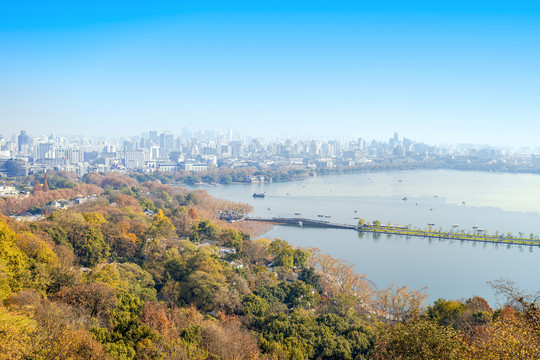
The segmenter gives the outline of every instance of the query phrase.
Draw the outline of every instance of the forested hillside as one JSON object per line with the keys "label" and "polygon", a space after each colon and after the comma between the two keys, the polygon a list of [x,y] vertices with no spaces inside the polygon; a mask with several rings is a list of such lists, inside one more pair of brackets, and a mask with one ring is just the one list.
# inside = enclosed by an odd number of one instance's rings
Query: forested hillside
{"label": "forested hillside", "polygon": [[[540,313],[534,297],[522,292],[507,281],[496,281],[493,288],[507,298],[507,306],[493,310],[484,299],[477,297],[459,300],[440,299],[431,305],[424,305],[425,293],[397,286],[379,290],[346,262],[331,257],[315,249],[298,249],[279,239],[250,239],[259,230],[254,225],[221,222],[218,217],[219,211],[250,212],[249,205],[213,199],[205,191],[194,191],[150,181],[142,183],[128,176],[90,174],[81,182],[63,174],[53,174],[45,178],[37,176],[29,180],[35,183],[33,193],[24,198],[0,200],[0,235],[0,359],[511,359],[540,359]],[[75,198],[82,197],[88,200],[57,209],[47,204],[54,200]],[[37,221],[18,221],[8,216],[30,211],[44,215]]]}

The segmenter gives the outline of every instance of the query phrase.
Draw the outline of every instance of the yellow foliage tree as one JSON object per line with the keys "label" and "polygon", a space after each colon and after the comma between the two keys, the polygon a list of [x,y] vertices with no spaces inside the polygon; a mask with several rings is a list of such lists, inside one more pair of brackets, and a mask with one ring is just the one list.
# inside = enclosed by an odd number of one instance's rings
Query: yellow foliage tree
{"label": "yellow foliage tree", "polygon": [[99,225],[103,224],[107,222],[103,215],[99,213],[95,212],[88,212],[83,215],[85,220],[89,223],[95,225]]}
{"label": "yellow foliage tree", "polygon": [[30,335],[36,329],[36,322],[24,315],[19,313],[10,311],[0,306],[0,360],[15,360],[22,359],[27,347]]}
{"label": "yellow foliage tree", "polygon": [[488,360],[511,359],[540,359],[540,334],[537,328],[520,313],[509,308],[501,311],[500,315],[490,324],[477,330],[474,334],[465,338],[464,342],[467,346],[467,352],[470,359],[484,359]]}
{"label": "yellow foliage tree", "polygon": [[25,274],[28,258],[16,245],[17,237],[16,233],[11,230],[6,223],[0,220],[0,266],[0,288],[4,288],[4,290],[0,292],[0,300],[4,300],[8,296],[10,292],[16,292],[21,288],[21,284]]}

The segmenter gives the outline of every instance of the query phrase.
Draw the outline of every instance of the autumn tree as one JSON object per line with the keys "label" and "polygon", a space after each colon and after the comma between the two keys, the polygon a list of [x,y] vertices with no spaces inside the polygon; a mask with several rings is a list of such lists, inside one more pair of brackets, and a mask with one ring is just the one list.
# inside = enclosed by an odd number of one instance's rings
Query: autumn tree
{"label": "autumn tree", "polygon": [[114,198],[114,202],[120,207],[130,207],[134,210],[139,212],[143,210],[142,209],[141,205],[137,199],[136,199],[132,196],[124,194],[120,194]]}
{"label": "autumn tree", "polygon": [[379,320],[388,322],[403,321],[413,314],[418,312],[427,296],[423,291],[415,290],[411,290],[406,286],[398,287],[393,284],[386,288],[376,292],[372,302],[372,308],[375,310]]}
{"label": "autumn tree", "polygon": [[7,224],[0,219],[0,300],[4,300],[10,293],[18,291],[25,282],[26,269],[29,259],[20,249],[16,243],[18,237],[16,233],[9,228]]}
{"label": "autumn tree", "polygon": [[43,191],[42,185],[36,180],[34,183],[32,191],[32,194],[37,194],[39,192]]}
{"label": "autumn tree", "polygon": [[110,359],[102,348],[92,337],[90,333],[84,326],[86,319],[69,306],[65,304],[53,302],[43,299],[30,291],[25,291],[11,296],[8,302],[9,310],[0,307],[0,359],[16,360],[21,359],[67,359],[79,360],[88,359]]}
{"label": "autumn tree", "polygon": [[71,287],[64,287],[56,294],[56,298],[68,304],[88,311],[89,315],[95,317],[110,317],[116,301],[116,290],[107,284],[96,282],[91,282],[78,285]]}
{"label": "autumn tree", "polygon": [[45,173],[43,182],[43,186],[42,190],[45,192],[48,192],[49,190],[48,179],[48,175],[49,174]]}
{"label": "autumn tree", "polygon": [[146,232],[145,236],[148,238],[157,239],[163,239],[173,237],[175,233],[174,234],[175,229],[169,218],[165,215],[161,209],[155,216],[154,214],[153,220],[151,225]]}
{"label": "autumn tree", "polygon": [[518,288],[511,280],[500,279],[490,283],[497,295],[506,299],[507,307],[497,311],[493,315],[493,321],[488,322],[465,335],[462,339],[468,348],[468,353],[471,359],[509,359],[513,358],[526,359],[540,359],[540,309],[538,305],[538,294],[528,292]]}
{"label": "autumn tree", "polygon": [[334,258],[327,254],[322,253],[319,249],[311,248],[310,251],[311,255],[308,262],[308,266],[313,267],[321,276],[320,281],[324,294],[334,299],[336,308],[335,310],[343,314],[349,312],[353,309],[358,312],[363,313],[370,307],[374,297],[374,290],[371,282],[363,275],[359,274],[354,271],[353,265],[343,260]]}
{"label": "autumn tree", "polygon": [[518,312],[510,308],[506,308],[498,312],[493,322],[487,325],[477,329],[463,339],[467,347],[468,359],[540,359],[540,333],[534,323]]}

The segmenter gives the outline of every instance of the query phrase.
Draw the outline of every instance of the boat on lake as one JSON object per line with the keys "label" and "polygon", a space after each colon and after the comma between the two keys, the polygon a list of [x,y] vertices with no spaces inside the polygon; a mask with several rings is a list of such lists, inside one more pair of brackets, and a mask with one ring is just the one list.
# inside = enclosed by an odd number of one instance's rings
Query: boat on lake
{"label": "boat on lake", "polygon": [[265,194],[263,193],[253,193],[252,197],[257,198],[264,198],[265,196]]}

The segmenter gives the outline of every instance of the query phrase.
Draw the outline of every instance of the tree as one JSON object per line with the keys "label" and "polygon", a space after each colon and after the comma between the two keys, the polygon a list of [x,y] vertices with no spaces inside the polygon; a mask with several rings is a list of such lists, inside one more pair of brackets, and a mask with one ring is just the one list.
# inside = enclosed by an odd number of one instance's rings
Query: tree
{"label": "tree", "polygon": [[304,267],[299,275],[298,279],[310,285],[316,290],[319,292],[323,291],[322,290],[321,281],[321,277],[316,271],[313,267]]}
{"label": "tree", "polygon": [[356,311],[363,312],[366,310],[366,306],[372,302],[374,292],[372,284],[365,276],[355,272],[352,265],[346,261],[340,259],[336,259],[327,254],[323,254],[319,249],[311,248],[310,250],[311,254],[308,265],[314,268],[321,275],[321,283],[324,294],[333,298],[336,300],[336,305],[341,309],[337,311],[342,311],[349,312],[353,307]]}
{"label": "tree", "polygon": [[139,201],[132,196],[125,194],[121,194],[117,196],[116,196],[114,200],[115,203],[120,207],[130,207],[136,211],[141,211],[143,210]]}
{"label": "tree", "polygon": [[530,321],[527,317],[510,308],[506,308],[498,312],[496,319],[491,323],[475,331],[468,336],[464,337],[463,341],[467,348],[468,359],[540,359],[540,334],[535,323]]}
{"label": "tree", "polygon": [[208,220],[200,220],[195,226],[194,231],[198,233],[200,237],[204,239],[215,240],[217,237],[220,231],[219,227],[217,225],[213,224]]}
{"label": "tree", "polygon": [[462,321],[463,314],[467,309],[466,305],[458,301],[447,300],[440,298],[433,305],[428,307],[427,314],[431,320],[432,320],[443,326],[452,326],[457,329],[458,327],[458,323]]}
{"label": "tree", "polygon": [[146,232],[146,237],[157,241],[159,239],[165,239],[169,238],[174,237],[175,233],[175,228],[169,218],[165,216],[162,210],[159,210],[157,214],[154,216],[152,224]]}
{"label": "tree", "polygon": [[17,311],[19,307],[13,306],[15,310],[9,312],[5,309],[0,307],[0,359],[18,360],[29,359],[66,359],[81,360],[110,359],[100,345],[93,339],[88,331],[82,326],[80,318],[69,307],[63,304],[39,300],[35,303],[30,303],[26,305],[24,313],[29,315],[21,315],[22,311]]}
{"label": "tree", "polygon": [[274,265],[289,269],[291,269],[294,265],[294,254],[291,250],[285,249],[276,256],[274,258]]}
{"label": "tree", "polygon": [[297,309],[288,314],[278,313],[268,315],[257,324],[261,337],[261,348],[266,352],[272,354],[277,358],[296,359],[342,359],[346,360],[359,359],[364,359],[370,344],[369,333],[365,327],[359,324],[349,324],[336,315],[322,315],[318,317],[313,316],[311,312],[305,310]]}
{"label": "tree", "polygon": [[268,302],[264,299],[252,293],[251,293],[246,296],[242,302],[243,307],[245,312],[249,315],[259,317],[264,316],[267,311],[269,307]]}
{"label": "tree", "polygon": [[415,290],[409,290],[407,286],[397,287],[393,284],[387,288],[377,292],[375,297],[373,306],[377,309],[377,314],[380,320],[388,322],[401,321],[405,320],[413,314],[418,312],[427,295],[421,291]]}
{"label": "tree", "polygon": [[49,190],[48,179],[48,175],[46,172],[44,176],[43,186],[42,190],[45,192],[48,192]]}
{"label": "tree", "polygon": [[274,265],[279,266],[286,268],[292,268],[294,265],[294,251],[291,245],[284,241],[279,239],[274,239],[268,248],[270,254],[274,255]]}
{"label": "tree", "polygon": [[310,285],[300,281],[296,281],[290,284],[287,284],[283,282],[279,285],[284,287],[286,295],[285,294],[284,303],[286,304],[291,308],[295,308],[299,307],[303,308],[310,309],[315,307],[319,300],[319,296],[317,292],[313,291],[313,289]]}
{"label": "tree", "polygon": [[239,251],[242,251],[243,247],[243,238],[241,234],[236,230],[232,228],[228,228],[224,230],[223,230],[219,236],[219,240],[223,245],[227,246],[232,247]]}
{"label": "tree", "polygon": [[296,249],[293,256],[294,260],[294,266],[300,268],[304,268],[306,265],[309,258],[310,254],[309,252],[301,249]]}
{"label": "tree", "polygon": [[34,183],[32,191],[32,194],[36,194],[43,191],[42,185],[36,180]]}
{"label": "tree", "polygon": [[109,255],[109,246],[105,243],[102,233],[98,227],[91,225],[86,225],[81,228],[75,230],[70,233],[70,242],[81,264],[85,266],[91,266],[99,263],[106,259]]}
{"label": "tree", "polygon": [[97,282],[91,282],[77,285],[73,287],[64,287],[56,294],[56,298],[70,305],[86,310],[90,316],[97,317],[110,317],[117,300],[117,291],[112,287],[106,284]]}
{"label": "tree", "polygon": [[150,273],[144,270],[139,266],[133,263],[122,263],[117,265],[119,273],[121,279],[125,279],[127,283],[127,289],[130,293],[144,301],[148,301],[155,300],[156,297],[155,282]]}
{"label": "tree", "polygon": [[428,359],[449,360],[459,360],[464,358],[464,347],[458,339],[457,333],[450,327],[441,326],[426,319],[420,316],[415,316],[406,322],[387,326],[379,335],[373,350],[373,359],[378,360],[391,360],[395,359],[420,360]]}
{"label": "tree", "polygon": [[212,273],[200,270],[196,270],[187,277],[185,283],[185,287],[180,296],[188,304],[190,303],[206,311],[210,311],[214,310],[214,300],[216,295],[221,291],[225,291],[226,284],[223,276],[218,273]]}
{"label": "tree", "polygon": [[22,360],[28,345],[32,331],[36,328],[35,322],[25,315],[10,311],[4,307],[0,307],[0,360]]}
{"label": "tree", "polygon": [[136,358],[145,359],[158,358],[158,353],[155,342],[158,340],[158,335],[147,326],[139,321],[139,315],[142,309],[142,304],[138,298],[126,292],[120,292],[118,295],[118,303],[112,314],[109,328],[93,328],[92,331],[95,338],[102,343],[109,353],[116,359],[131,359]]}
{"label": "tree", "polygon": [[102,214],[97,212],[88,212],[83,214],[85,220],[89,223],[93,225],[99,225],[103,224],[107,222]]}
{"label": "tree", "polygon": [[17,247],[16,242],[18,237],[16,233],[13,231],[0,218],[0,301],[5,299],[11,292],[16,292],[22,287],[25,282],[26,267],[29,260],[27,256]]}

